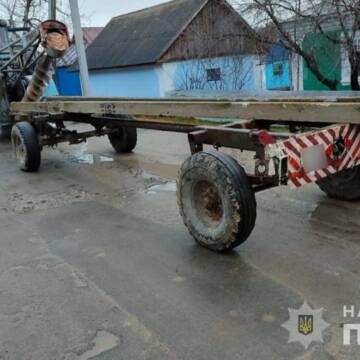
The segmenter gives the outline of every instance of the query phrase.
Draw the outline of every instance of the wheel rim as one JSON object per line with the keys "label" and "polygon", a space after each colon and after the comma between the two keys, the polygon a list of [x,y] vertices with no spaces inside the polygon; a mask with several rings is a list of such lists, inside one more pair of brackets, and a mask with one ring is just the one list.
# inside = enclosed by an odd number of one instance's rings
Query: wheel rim
{"label": "wheel rim", "polygon": [[214,185],[207,181],[201,181],[196,183],[193,190],[193,196],[195,208],[200,219],[206,224],[210,226],[214,227],[220,224],[224,214],[223,206],[222,201],[220,195],[218,191]]}
{"label": "wheel rim", "polygon": [[17,135],[15,135],[13,139],[15,156],[21,167],[24,167],[26,162],[26,148],[21,138]]}

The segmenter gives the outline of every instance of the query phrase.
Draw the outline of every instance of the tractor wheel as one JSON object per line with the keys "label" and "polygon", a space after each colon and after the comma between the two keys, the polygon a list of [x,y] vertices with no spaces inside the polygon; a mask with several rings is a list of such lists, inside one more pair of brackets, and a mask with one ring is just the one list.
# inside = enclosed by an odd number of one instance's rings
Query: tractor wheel
{"label": "tractor wheel", "polygon": [[0,125],[0,141],[9,140],[11,136],[11,125]]}
{"label": "tractor wheel", "polygon": [[219,152],[211,151],[197,153],[186,160],[180,170],[177,186],[177,196],[180,213],[186,226],[193,237],[199,244],[212,250],[221,252],[232,249],[245,242],[253,230],[256,219],[256,202],[255,195],[244,170],[232,157]]}
{"label": "tractor wheel", "polygon": [[137,141],[137,128],[133,127],[121,127],[115,132],[108,135],[109,140],[114,149],[117,153],[130,153],[136,147]]}
{"label": "tractor wheel", "polygon": [[30,123],[26,122],[19,122],[12,127],[11,135],[11,139],[14,153],[19,165],[20,169],[26,172],[34,172],[38,170],[40,166],[41,162],[41,148],[39,144],[38,137],[35,129]]}
{"label": "tractor wheel", "polygon": [[360,199],[360,166],[357,166],[351,169],[347,169],[320,180],[317,183],[321,190],[325,192],[328,196],[337,199],[347,201],[351,201]]}

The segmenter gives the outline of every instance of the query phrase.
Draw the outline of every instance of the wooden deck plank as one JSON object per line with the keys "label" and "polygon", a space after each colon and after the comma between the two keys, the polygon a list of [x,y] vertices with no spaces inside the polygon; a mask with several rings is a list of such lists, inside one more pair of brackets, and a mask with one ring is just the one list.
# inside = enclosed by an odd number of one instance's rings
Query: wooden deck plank
{"label": "wooden deck plank", "polygon": [[250,120],[289,121],[303,122],[305,123],[318,122],[330,124],[337,123],[345,123],[360,124],[360,104],[356,102],[302,102],[298,101],[294,102],[248,101],[189,101],[137,100],[118,100],[110,101],[104,98],[103,102],[99,100],[83,101],[57,101],[35,102],[15,102],[11,104],[11,113],[48,113],[52,114],[59,113],[100,114],[118,114],[134,116],[165,116],[188,117],[206,117],[240,119]]}
{"label": "wooden deck plank", "polygon": [[[191,90],[187,91],[175,91],[165,98],[161,98],[161,101],[211,101],[229,101],[233,102],[246,101],[259,102],[259,101],[282,102],[360,102],[360,92],[350,91],[230,91]],[[57,96],[53,97],[48,97],[43,100],[48,101],[125,101],[134,100],[143,101],[156,100],[147,98],[111,97],[88,97],[78,96],[74,97],[68,96]]]}

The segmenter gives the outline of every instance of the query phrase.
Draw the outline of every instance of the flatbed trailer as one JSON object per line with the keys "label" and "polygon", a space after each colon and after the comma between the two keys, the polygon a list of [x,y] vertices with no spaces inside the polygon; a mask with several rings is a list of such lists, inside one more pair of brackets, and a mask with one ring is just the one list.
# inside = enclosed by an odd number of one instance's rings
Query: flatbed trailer
{"label": "flatbed trailer", "polygon": [[[344,97],[315,96],[310,94],[308,98],[297,96],[257,97],[249,96],[240,98],[222,99],[179,98],[159,99],[141,99],[74,97],[56,97],[34,102],[15,102],[11,104],[11,113],[15,122],[12,132],[12,144],[21,169],[25,171],[35,171],[40,168],[42,146],[53,146],[61,142],[80,143],[91,137],[107,135],[114,149],[120,153],[131,152],[137,144],[137,128],[187,133],[191,154],[181,167],[177,183],[177,194],[180,213],[190,233],[198,243],[215,251],[226,251],[240,245],[248,238],[254,227],[256,219],[256,204],[255,193],[281,185],[290,184],[295,187],[314,182],[329,195],[344,200],[360,199],[360,97],[350,94]],[[218,150],[223,147],[254,152],[254,172],[246,173],[243,167],[233,158]],[[213,126],[192,124],[191,118],[213,118],[230,119],[227,124]],[[93,130],[80,132],[66,128],[67,122],[85,123],[93,126]],[[212,145],[214,150],[204,152],[204,145]],[[183,118],[191,119],[184,123]],[[279,131],[279,124],[283,130]]]}

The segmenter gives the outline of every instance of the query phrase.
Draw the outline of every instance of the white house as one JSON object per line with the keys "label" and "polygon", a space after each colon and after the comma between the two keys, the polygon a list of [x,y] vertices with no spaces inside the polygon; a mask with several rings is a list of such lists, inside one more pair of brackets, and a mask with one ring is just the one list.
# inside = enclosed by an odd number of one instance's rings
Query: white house
{"label": "white house", "polygon": [[87,55],[92,95],[97,96],[146,97],[164,97],[169,92],[175,90],[199,89],[230,90],[254,90],[263,88],[262,71],[256,51],[256,44],[253,30],[239,14],[224,0],[176,0],[167,3],[113,18],[92,44],[87,49]]}

